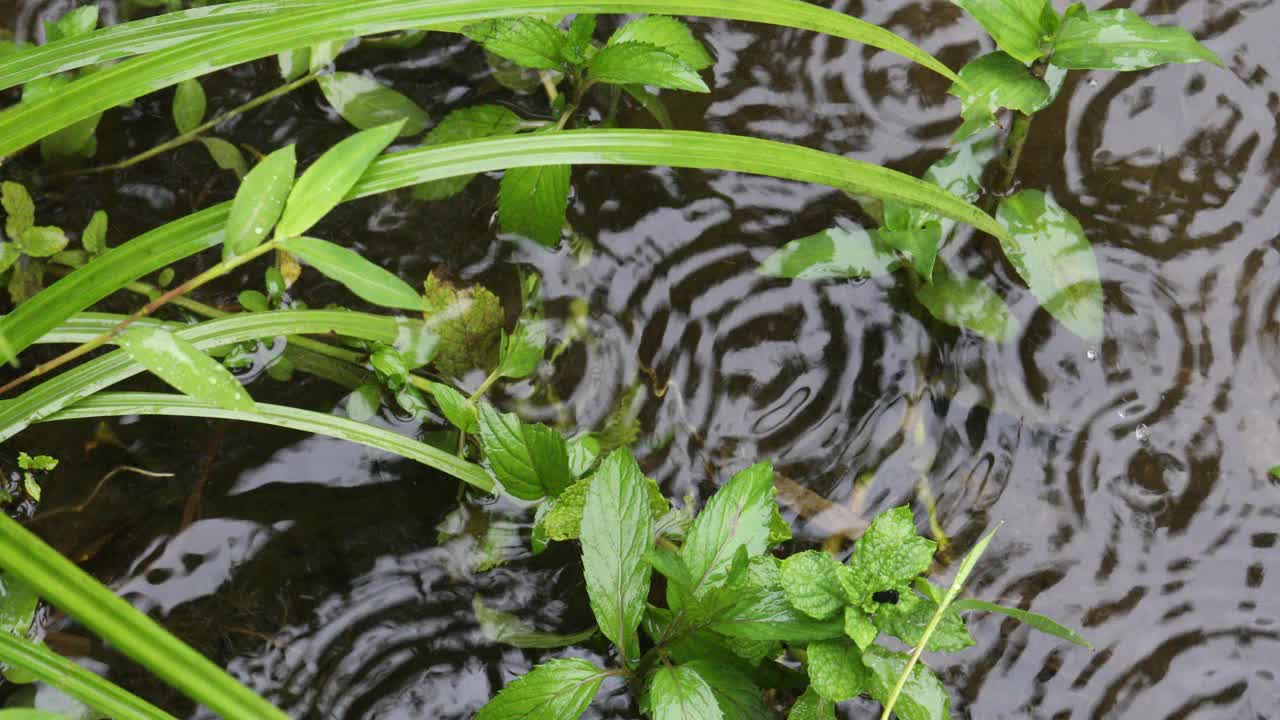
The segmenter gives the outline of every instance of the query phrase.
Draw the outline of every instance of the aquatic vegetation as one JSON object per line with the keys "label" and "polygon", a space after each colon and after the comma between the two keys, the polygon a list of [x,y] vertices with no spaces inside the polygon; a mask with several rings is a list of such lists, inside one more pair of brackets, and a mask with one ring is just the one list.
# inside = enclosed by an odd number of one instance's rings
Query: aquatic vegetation
{"label": "aquatic vegetation", "polygon": [[[311,234],[344,201],[404,188],[422,202],[450,199],[480,173],[503,171],[496,202],[502,232],[550,248],[564,241],[574,164],[660,165],[752,173],[834,187],[859,197],[876,228],[840,227],[792,242],[764,263],[760,271],[785,278],[876,278],[902,269],[916,299],[935,317],[999,342],[1017,335],[1017,324],[999,294],[948,265],[940,253],[961,223],[991,237],[1044,308],[1081,338],[1101,337],[1104,309],[1096,260],[1080,223],[1042,190],[1012,190],[1033,115],[1051,104],[1069,69],[1138,70],[1169,62],[1221,62],[1183,29],[1152,26],[1129,11],[1054,10],[1046,0],[957,0],[1001,48],[954,71],[887,29],[797,0],[621,0],[440,3],[414,0],[323,0],[302,5],[270,0],[169,14],[99,30],[96,7],[79,8],[49,26],[46,46],[0,48],[0,89],[23,85],[23,102],[0,113],[0,158],[39,143],[43,159],[64,167],[97,156],[96,132],[103,112],[175,84],[171,113],[177,137],[93,171],[118,170],[196,140],[241,181],[234,197],[108,249],[106,213],[96,213],[73,251],[67,231],[35,224],[36,199],[17,181],[4,182],[5,236],[0,258],[15,308],[0,321],[0,359],[17,364],[35,344],[71,344],[73,349],[21,371],[0,389],[0,438],[10,439],[37,423],[128,415],[218,417],[324,434],[379,448],[430,466],[480,491],[537,503],[532,551],[577,539],[596,629],[549,640],[478,604],[476,612],[495,637],[528,648],[582,643],[597,632],[612,642],[616,665],[605,669],[579,658],[551,660],[506,686],[478,717],[575,718],[611,677],[626,681],[653,718],[772,717],[764,690],[790,691],[792,719],[830,717],[835,704],[865,694],[906,720],[948,718],[950,696],[921,659],[923,651],[955,652],[973,644],[961,612],[1000,612],[1067,641],[1088,646],[1078,634],[1040,615],[959,595],[992,534],[975,543],[946,589],[927,580],[937,545],[919,536],[909,507],[877,516],[845,564],[823,551],[774,556],[791,532],[778,511],[773,470],[763,463],[737,473],[698,511],[672,505],[626,449],[639,432],[633,416],[595,433],[572,435],[496,407],[484,398],[495,383],[532,378],[549,354],[537,276],[525,277],[511,330],[496,295],[433,275],[408,281],[347,247]],[[899,54],[949,79],[961,107],[953,148],[920,179],[869,163],[775,141],[674,130],[657,89],[705,93],[712,56],[678,16],[692,13],[824,32]],[[0,519],[3,618],[0,658],[16,676],[43,680],[111,717],[166,718],[166,713],[24,640],[40,597],[61,608],[193,700],[228,718],[284,717],[278,710],[124,602],[6,516]],[[350,38],[371,35],[393,47],[413,46],[426,31],[457,32],[482,46],[501,82],[545,91],[548,121],[490,103],[456,110],[433,125],[426,111],[395,88],[331,67]],[[312,83],[355,132],[299,171],[294,146],[273,149],[252,165],[229,140],[208,135],[225,119]],[[268,346],[277,352],[270,375],[285,383],[298,370],[348,386],[347,418],[256,402],[234,373],[248,354]],[[274,54],[284,84],[210,120],[201,75]],[[368,305],[399,312],[397,317],[285,303],[286,289],[304,272],[319,273]],[[452,426],[447,449],[367,424],[388,401],[418,420],[440,414]],[[229,313],[188,296],[270,255],[263,288],[239,292],[240,312]],[[652,114],[663,130],[617,129],[616,109],[625,97]],[[128,316],[85,312],[122,289],[148,300]],[[146,371],[179,393],[109,392],[107,387]],[[38,473],[53,470],[57,461],[23,454],[24,492],[39,503]],[[216,248],[221,258],[177,285],[172,264]],[[597,39],[596,13],[652,13],[624,23],[606,40]],[[188,326],[151,318],[172,304],[209,319]],[[476,367],[488,374],[470,393],[452,382]],[[600,118],[582,111],[592,92],[614,109]],[[1002,143],[992,130],[1006,108],[1014,118]],[[876,643],[884,635],[915,648],[907,655]],[[419,148],[386,154],[394,142],[419,136]],[[83,360],[108,344],[120,349]]]}

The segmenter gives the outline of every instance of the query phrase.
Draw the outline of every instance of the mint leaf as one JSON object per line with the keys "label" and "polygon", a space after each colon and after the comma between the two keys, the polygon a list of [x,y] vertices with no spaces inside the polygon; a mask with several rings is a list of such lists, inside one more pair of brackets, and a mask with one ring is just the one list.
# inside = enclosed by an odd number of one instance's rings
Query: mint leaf
{"label": "mint leaf", "polygon": [[539,365],[545,352],[546,338],[545,327],[542,319],[521,319],[512,335],[503,334],[500,343],[498,371],[501,377],[519,379],[531,375]]}
{"label": "mint leaf", "polygon": [[526,500],[535,500],[547,495],[557,496],[573,482],[568,466],[567,452],[563,438],[553,430],[542,425],[522,423],[516,415],[500,413],[488,404],[479,404],[479,430],[485,457],[494,475],[505,490],[515,497]]}
{"label": "mint leaf", "polygon": [[527,237],[547,247],[554,247],[559,244],[565,223],[570,190],[571,166],[565,165],[522,167],[507,169],[500,183],[498,203],[498,216],[503,231]]}
{"label": "mint leaf", "polygon": [[[506,108],[495,105],[482,105],[451,112],[425,136],[422,146],[432,146],[481,138],[515,134],[521,123],[520,117]],[[437,200],[452,197],[466,187],[476,175],[470,174],[434,180],[415,186],[414,197],[423,200]]]}
{"label": "mint leaf", "polygon": [[874,613],[881,604],[872,597],[881,592],[896,591],[900,593],[908,588],[915,577],[925,572],[932,562],[936,544],[917,535],[913,515],[909,507],[901,506],[882,513],[877,516],[857,544],[850,562],[850,571],[841,573],[839,577],[850,603],[861,607],[869,613]]}
{"label": "mint leaf", "polygon": [[[919,596],[912,592],[904,592],[899,595],[898,603],[882,604],[872,619],[875,627],[911,646],[917,645],[938,606],[936,602]],[[960,616],[953,610],[948,610],[930,637],[926,649],[935,652],[957,652],[975,644]]]}
{"label": "mint leaf", "polygon": [[868,615],[859,607],[850,605],[845,607],[844,618],[844,625],[845,635],[854,641],[859,648],[864,650],[874,642],[879,633],[879,630]]}
{"label": "mint leaf", "polygon": [[763,701],[761,689],[754,684],[750,677],[732,667],[706,660],[696,660],[683,665],[692,669],[709,685],[723,715],[734,720],[775,720],[775,715]]}
{"label": "mint leaf", "polygon": [[638,84],[664,88],[706,93],[710,90],[695,69],[686,62],[673,54],[650,44],[637,42],[624,42],[608,45],[594,56],[588,66],[588,76],[593,81],[619,85]]}
{"label": "mint leaf", "polygon": [[580,536],[582,519],[585,508],[587,493],[591,483],[589,478],[575,482],[568,486],[550,505],[543,522],[544,531],[548,539],[562,541],[576,539]]}
{"label": "mint leaf", "polygon": [[562,60],[562,48],[565,42],[565,34],[558,28],[538,18],[524,17],[508,19],[495,19],[467,26],[462,29],[463,34],[482,45],[486,51],[530,69],[555,69],[560,67]]}
{"label": "mint leaf", "polygon": [[568,447],[571,471],[575,477],[582,477],[593,467],[601,451],[601,445],[598,439],[590,434],[578,436],[568,441]]}
{"label": "mint leaf", "polygon": [[[921,663],[916,663],[893,709],[900,720],[950,720],[950,699],[944,687],[930,669]],[[890,651],[877,645],[872,645],[862,654],[862,662],[869,671],[867,691],[871,696],[882,703],[887,701],[909,659],[909,655]]]}
{"label": "mint leaf", "polygon": [[424,316],[431,330],[440,337],[440,349],[433,361],[442,374],[458,377],[475,368],[491,369],[496,363],[505,313],[496,295],[480,284],[462,288],[440,277],[433,270],[424,282]]}
{"label": "mint leaf", "polygon": [[398,136],[416,135],[425,129],[429,121],[426,111],[410,98],[363,75],[346,72],[336,72],[318,77],[318,83],[328,103],[349,123],[359,129],[366,130],[396,121],[404,121]]}
{"label": "mint leaf", "polygon": [[721,588],[705,596],[704,602],[714,602],[717,594],[731,599],[726,609],[715,611],[709,628],[716,632],[734,638],[757,641],[778,641],[799,642],[839,637],[844,632],[840,619],[818,620],[797,610],[789,600],[776,558],[767,555],[750,559],[748,571],[740,581],[729,581]]}
{"label": "mint leaf", "polygon": [[812,689],[822,697],[833,702],[841,702],[856,697],[867,689],[870,681],[869,674],[861,658],[862,653],[855,645],[843,639],[809,643],[807,651],[808,655],[807,667]]}
{"label": "mint leaf", "polygon": [[451,424],[466,433],[475,433],[479,430],[476,408],[464,395],[448,385],[433,382],[427,387],[441,412]]}
{"label": "mint leaf", "polygon": [[562,49],[562,54],[565,59],[576,65],[581,65],[587,62],[592,51],[591,43],[596,27],[596,16],[592,14],[579,13],[572,22],[567,33],[566,41]]}
{"label": "mint leaf", "polygon": [[834,703],[821,697],[811,686],[795,703],[787,716],[787,720],[835,720],[836,716]]}
{"label": "mint leaf", "polygon": [[649,688],[649,701],[653,720],[721,720],[724,716],[709,685],[696,670],[686,665],[674,666],[667,665],[659,669],[654,675]]}
{"label": "mint leaf", "polygon": [[479,711],[474,720],[566,720],[577,718],[587,709],[607,674],[584,659],[554,659],[536,667],[525,675],[515,679]]}
{"label": "mint leaf", "polygon": [[1044,308],[1070,330],[1086,340],[1099,340],[1103,333],[1103,297],[1097,261],[1093,249],[1078,220],[1058,204],[1053,198],[1038,190],[1024,190],[1001,201],[996,218],[1009,232],[1010,240],[1001,242],[1006,256]]}
{"label": "mint leaf", "polygon": [[52,22],[47,21],[43,24],[46,32],[46,44],[55,42],[59,40],[85,35],[92,32],[97,26],[99,17],[99,8],[95,5],[88,5],[71,10],[57,20]]}
{"label": "mint leaf", "polygon": [[749,555],[759,555],[767,549],[769,525],[775,493],[772,468],[769,463],[760,463],[738,473],[712,496],[691,526],[681,549],[681,555],[693,581],[692,593],[697,597],[724,583],[737,552],[744,548]]}
{"label": "mint leaf", "polygon": [[1223,63],[1219,56],[1201,44],[1186,29],[1170,26],[1154,26],[1130,10],[1119,9],[1092,12],[1082,11],[1072,13],[1062,22],[1051,61],[1057,67],[1072,69],[1138,70],[1168,63],[1208,62],[1221,67]]}
{"label": "mint leaf", "polygon": [[1029,63],[1043,56],[1046,36],[1051,36],[1058,28],[1059,19],[1049,0],[952,0],[982,25],[1003,50],[1021,62]]}
{"label": "mint leaf", "polygon": [[1050,96],[1050,88],[1045,81],[1033,75],[1026,65],[1004,52],[994,52],[971,61],[960,70],[959,76],[966,84],[954,83],[949,92],[961,99],[963,123],[951,139],[953,143],[961,142],[980,131],[997,124],[995,113],[1003,107],[1029,115],[1033,114],[1047,102]]}
{"label": "mint leaf", "polygon": [[841,564],[827,553],[819,551],[807,551],[784,559],[780,567],[781,583],[791,604],[797,609],[814,618],[824,620],[834,616],[849,602],[837,578]]}
{"label": "mint leaf", "polygon": [[775,277],[810,280],[828,278],[861,278],[882,276],[897,268],[902,263],[890,246],[860,227],[847,228],[837,227],[789,242],[768,258],[758,267],[758,272]]}
{"label": "mint leaf", "polygon": [[612,46],[632,42],[648,44],[658,48],[678,58],[694,70],[702,70],[713,64],[713,60],[701,42],[696,39],[688,26],[677,18],[655,15],[640,18],[626,23],[613,34],[606,45]]}
{"label": "mint leaf", "polygon": [[634,661],[641,656],[636,630],[643,615],[649,590],[651,567],[645,556],[653,545],[652,518],[649,509],[645,477],[629,451],[620,448],[605,459],[593,477],[587,492],[581,527],[581,541],[585,579],[592,609],[602,633],[614,642],[623,656]]}

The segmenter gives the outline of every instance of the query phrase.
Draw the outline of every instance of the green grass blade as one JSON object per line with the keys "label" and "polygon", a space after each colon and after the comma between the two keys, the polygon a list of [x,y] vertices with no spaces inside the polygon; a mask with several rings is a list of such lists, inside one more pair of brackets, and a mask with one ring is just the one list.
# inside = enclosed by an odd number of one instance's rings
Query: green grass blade
{"label": "green grass blade", "polygon": [[[405,339],[422,322],[346,311],[318,311],[308,310],[239,314],[190,326],[175,333],[204,350],[260,338],[289,334],[319,334],[336,333],[389,344]],[[10,400],[0,401],[0,441],[9,438],[30,424],[88,396],[145,370],[124,351],[115,351],[56,376]]]}
{"label": "green grass blade", "polygon": [[50,651],[42,646],[6,633],[0,633],[0,660],[11,667],[21,668],[40,680],[83,702],[90,707],[116,720],[177,720],[173,716],[71,661]]}
{"label": "green grass blade", "polygon": [[[438,179],[513,167],[566,164],[654,165],[747,172],[828,185],[839,189],[928,208],[944,216],[970,224],[1002,240],[1009,240],[1006,230],[989,215],[935,185],[889,169],[824,152],[773,141],[700,132],[643,130],[583,130],[486,139],[430,147],[384,156],[375,162],[348,196],[350,200]],[[229,206],[226,202],[148,232],[113,249],[55,283],[0,320],[0,360],[8,360],[64,321],[126,284],[178,260],[221,243]]]}
{"label": "green grass blade", "polygon": [[494,482],[483,468],[449,453],[381,428],[337,416],[271,404],[257,403],[257,410],[252,412],[227,409],[205,403],[186,396],[156,393],[101,393],[89,397],[59,412],[44,418],[40,422],[131,415],[154,415],[211,418],[253,422],[328,436],[384,450],[419,462],[453,476],[486,492],[494,492]]}
{"label": "green grass blade", "polygon": [[[409,29],[457,28],[458,24],[498,17],[578,13],[647,13],[702,16],[765,23],[814,31],[858,41],[905,56],[959,83],[957,74],[916,46],[892,32],[853,17],[796,0],[480,0],[351,0],[344,2],[323,2],[209,32],[198,30],[180,44],[140,56],[75,81],[61,91],[0,113],[0,157],[6,157],[50,134],[103,111],[181,81],[294,48],[370,34]],[[45,51],[45,66],[63,68],[56,52]],[[117,30],[120,46],[132,36]]]}
{"label": "green grass blade", "polygon": [[975,611],[984,611],[998,613],[1017,620],[1039,631],[1059,638],[1088,649],[1093,649],[1093,645],[1076,631],[1044,615],[1016,608],[1008,607],[976,598],[960,598],[951,605],[956,612]]}
{"label": "green grass blade", "polygon": [[39,595],[79,621],[92,631],[195,701],[226,718],[287,719],[285,715],[224,671],[88,575],[5,514],[0,512],[0,566],[34,588]]}

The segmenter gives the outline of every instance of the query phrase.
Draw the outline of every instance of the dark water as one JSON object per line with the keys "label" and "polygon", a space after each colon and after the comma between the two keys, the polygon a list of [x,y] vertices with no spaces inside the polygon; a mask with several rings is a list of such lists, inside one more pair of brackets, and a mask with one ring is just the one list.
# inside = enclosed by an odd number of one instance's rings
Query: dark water
{"label": "dark water", "polygon": [[[971,623],[978,645],[960,656],[929,658],[951,689],[957,718],[1280,718],[1277,534],[1280,492],[1265,470],[1279,461],[1280,151],[1279,4],[1195,0],[1132,4],[1142,15],[1191,28],[1229,67],[1178,66],[1137,74],[1073,72],[1056,104],[1036,119],[1020,181],[1049,190],[1080,219],[1098,255],[1107,297],[1106,340],[1090,346],[1045,315],[989,242],[953,243],[954,262],[990,279],[1024,324],[1022,337],[1002,347],[938,326],[893,282],[783,282],[754,275],[753,267],[783,242],[859,215],[854,201],[826,188],[731,174],[635,168],[577,168],[571,223],[597,246],[591,262],[497,241],[491,223],[497,181],[485,177],[457,201],[422,205],[400,193],[338,210],[323,231],[411,279],[439,266],[510,293],[517,265],[542,273],[550,317],[567,319],[572,299],[589,302],[589,342],[573,345],[549,375],[576,427],[593,428],[633,384],[646,384],[640,462],[672,495],[707,494],[733,470],[770,458],[784,475],[863,516],[910,501],[925,525],[917,479],[923,469],[943,529],[962,552],[993,522],[1005,523],[970,587],[978,595],[1051,615],[1083,630],[1098,648],[1092,653],[989,616]],[[547,656],[487,641],[471,608],[476,596],[545,630],[576,631],[590,618],[571,547],[530,558],[525,509],[457,502],[455,483],[415,464],[324,438],[202,420],[135,419],[112,423],[104,440],[93,422],[37,426],[9,445],[65,459],[46,491],[46,508],[79,503],[107,471],[122,463],[175,474],[167,480],[120,475],[81,513],[39,527],[50,541],[296,716],[320,718],[468,718],[501,683]],[[943,152],[958,110],[940,79],[885,53],[810,33],[719,22],[696,24],[718,57],[711,96],[665,94],[678,126],[785,140],[919,173]],[[113,244],[230,195],[235,188],[193,147],[119,174],[49,184],[49,218],[79,228],[95,206],[111,211]],[[339,60],[341,69],[371,71],[441,117],[448,109],[497,100],[540,113],[542,99],[513,97],[493,83],[475,46],[435,35],[419,49],[401,52],[357,50]],[[991,47],[955,6],[943,2],[837,3],[837,8],[902,33],[955,68]],[[266,149],[296,140],[311,158],[348,131],[311,88],[237,121],[221,134]],[[123,157],[170,135],[167,92],[105,117],[101,158]],[[289,387],[259,375],[250,385],[256,398],[328,411],[344,391],[301,376]],[[206,81],[212,109],[228,108],[275,84],[270,63],[256,63]],[[8,0],[0,18],[23,35],[67,2]],[[162,700],[170,695],[111,651],[95,645],[89,653],[123,681]],[[518,383],[496,397],[531,416],[554,420],[559,411]],[[306,277],[299,293],[313,305],[346,297],[333,286]],[[486,541],[509,559],[503,567],[472,576],[477,551]],[[925,416],[924,441],[902,430],[911,405]],[[832,528],[795,519],[799,536],[820,541]],[[635,716],[618,689],[603,717]],[[228,301],[247,273],[206,298]],[[872,717],[870,705],[847,704],[846,718]],[[854,495],[855,479],[871,472],[870,490]],[[409,434],[418,430],[387,415],[381,422]],[[633,110],[623,124],[650,124]]]}

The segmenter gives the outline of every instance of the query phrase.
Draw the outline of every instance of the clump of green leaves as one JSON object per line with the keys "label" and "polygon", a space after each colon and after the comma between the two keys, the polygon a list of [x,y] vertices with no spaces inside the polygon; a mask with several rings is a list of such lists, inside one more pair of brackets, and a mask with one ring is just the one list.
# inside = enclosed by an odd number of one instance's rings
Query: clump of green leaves
{"label": "clump of green leaves", "polygon": [[[584,712],[607,676],[622,676],[637,690],[642,710],[652,718],[773,718],[764,689],[792,689],[798,696],[788,718],[833,717],[835,704],[865,694],[885,704],[906,720],[939,720],[949,717],[950,698],[938,678],[918,660],[920,650],[956,652],[974,644],[960,610],[981,609],[1007,613],[1066,640],[1088,646],[1077,634],[1042,616],[987,603],[975,607],[952,604],[990,535],[965,560],[950,591],[924,578],[934,560],[935,543],[918,535],[910,508],[899,507],[877,516],[845,564],[825,552],[807,551],[780,560],[772,551],[790,533],[780,533],[773,474],[769,464],[757,464],[734,475],[692,520],[678,526],[662,521],[670,512],[627,449],[618,449],[570,485],[569,448],[549,432],[482,408],[480,422],[490,466],[504,488],[521,498],[548,498],[538,513],[534,544],[575,537],[580,541],[586,588],[599,630],[616,648],[616,667],[602,668],[581,659],[553,659],[512,682],[478,713],[479,720],[535,716],[549,720],[572,720]],[[876,643],[884,635],[918,648],[911,656]],[[655,582],[665,593],[665,603],[651,603]],[[799,660],[805,669],[801,675],[787,667]]]}
{"label": "clump of green leaves", "polygon": [[50,456],[44,455],[31,456],[25,452],[20,452],[18,456],[18,464],[23,473],[23,490],[33,501],[40,502],[42,495],[42,490],[37,473],[46,473],[55,469],[60,461]]}
{"label": "clump of green leaves", "polygon": [[5,213],[4,234],[9,241],[0,243],[0,276],[8,274],[7,287],[13,304],[19,304],[33,296],[43,288],[47,264],[51,263],[71,267],[77,267],[106,251],[107,213],[98,210],[81,233],[82,250],[68,249],[70,242],[68,235],[62,228],[36,224],[34,200],[25,186],[14,181],[4,181],[0,186],[0,205]]}

